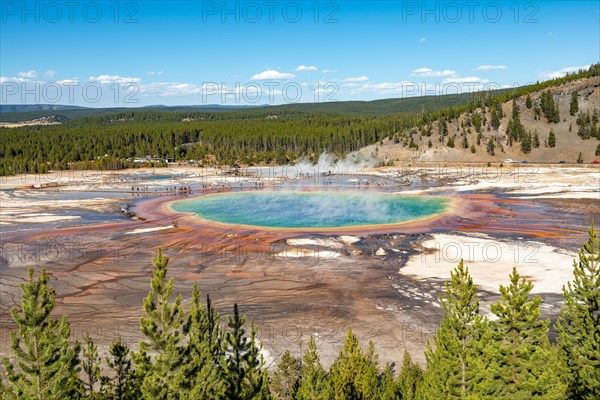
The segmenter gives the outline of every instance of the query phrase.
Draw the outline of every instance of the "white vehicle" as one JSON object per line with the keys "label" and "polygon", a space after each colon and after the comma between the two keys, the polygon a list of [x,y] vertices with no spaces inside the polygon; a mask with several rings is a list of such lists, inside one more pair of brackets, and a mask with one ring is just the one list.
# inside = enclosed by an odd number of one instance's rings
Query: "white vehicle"
{"label": "white vehicle", "polygon": [[505,164],[515,164],[518,162],[511,159],[506,159],[502,162]]}

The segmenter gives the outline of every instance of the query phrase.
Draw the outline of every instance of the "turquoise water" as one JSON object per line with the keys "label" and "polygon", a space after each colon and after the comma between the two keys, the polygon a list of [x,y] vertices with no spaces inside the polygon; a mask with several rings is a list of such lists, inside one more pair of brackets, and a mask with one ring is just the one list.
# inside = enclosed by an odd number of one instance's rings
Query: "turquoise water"
{"label": "turquoise water", "polygon": [[330,228],[399,223],[425,217],[446,211],[449,200],[444,198],[421,196],[406,196],[384,193],[328,192],[297,192],[253,191],[208,195],[188,200],[179,201],[172,204],[172,210],[179,212],[192,212],[204,219],[227,224],[238,224],[277,228]]}

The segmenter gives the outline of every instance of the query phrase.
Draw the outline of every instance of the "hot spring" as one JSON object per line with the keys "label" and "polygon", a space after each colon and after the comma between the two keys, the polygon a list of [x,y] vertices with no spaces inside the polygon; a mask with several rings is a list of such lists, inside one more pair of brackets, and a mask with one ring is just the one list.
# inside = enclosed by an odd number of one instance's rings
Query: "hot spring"
{"label": "hot spring", "polygon": [[404,223],[445,212],[449,205],[449,199],[440,197],[420,196],[404,196],[390,193],[372,192],[297,192],[275,191],[248,191],[205,195],[201,197],[173,202],[170,208],[177,212],[192,213],[202,219],[225,224],[244,225],[272,228],[340,228]]}

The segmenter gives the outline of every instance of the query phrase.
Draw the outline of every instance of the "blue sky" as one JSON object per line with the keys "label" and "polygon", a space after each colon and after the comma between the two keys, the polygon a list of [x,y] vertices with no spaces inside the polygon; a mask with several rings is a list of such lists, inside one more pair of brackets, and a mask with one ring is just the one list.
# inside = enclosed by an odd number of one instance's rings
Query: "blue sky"
{"label": "blue sky", "polygon": [[520,85],[562,75],[600,60],[600,1],[460,2],[262,1],[251,2],[151,1],[96,2],[80,1],[71,7],[68,2],[26,2],[1,0],[0,63],[1,103],[47,103],[83,105],[91,107],[196,104],[274,104],[303,101],[361,100],[447,93]]}

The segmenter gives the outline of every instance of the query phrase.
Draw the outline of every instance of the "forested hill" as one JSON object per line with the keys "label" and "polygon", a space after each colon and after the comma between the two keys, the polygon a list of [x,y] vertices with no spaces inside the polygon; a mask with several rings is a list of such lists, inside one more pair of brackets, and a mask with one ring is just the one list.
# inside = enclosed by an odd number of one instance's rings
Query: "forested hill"
{"label": "forested hill", "polygon": [[463,105],[483,97],[505,93],[508,89],[502,89],[488,92],[449,94],[437,96],[426,96],[402,98],[396,98],[368,101],[339,101],[312,103],[297,103],[273,106],[265,105],[248,106],[206,105],[172,106],[164,106],[160,105],[143,107],[95,108],[55,105],[0,105],[0,122],[22,122],[58,114],[71,120],[87,117],[126,113],[152,112],[175,113],[197,113],[202,112],[213,113],[228,112],[237,113],[250,111],[278,113],[285,112],[301,112],[339,114],[372,115],[385,115],[399,113],[408,114],[426,112],[433,112],[450,107]]}
{"label": "forested hill", "polygon": [[310,110],[293,110],[290,106],[219,112],[198,111],[168,112],[126,110],[115,114],[83,117],[61,124],[0,129],[0,175],[74,168],[120,168],[132,166],[134,157],[170,158],[178,161],[197,160],[201,164],[227,164],[240,163],[246,165],[292,163],[306,156],[314,160],[326,151],[341,157],[353,151],[370,151],[383,161],[415,159],[441,161],[448,159],[448,153],[458,161],[483,161],[527,157],[557,162],[568,155],[568,162],[575,162],[581,152],[583,162],[590,162],[596,151],[600,134],[599,112],[600,104],[600,63],[587,70],[501,94],[477,93],[465,105],[456,105],[433,112],[383,114],[344,114]]}
{"label": "forested hill", "polygon": [[0,122],[14,123],[28,121],[44,117],[59,115],[70,120],[93,116],[99,116],[132,112],[153,112],[176,113],[186,112],[190,113],[203,112],[209,112],[213,113],[231,111],[240,111],[265,107],[263,106],[227,106],[215,105],[183,106],[164,106],[160,105],[141,107],[125,107],[95,108],[71,106],[38,104],[40,105],[0,105]]}
{"label": "forested hill", "polygon": [[499,95],[508,91],[507,89],[493,91],[456,94],[450,94],[435,96],[425,96],[401,98],[396,98],[368,101],[349,101],[314,103],[302,103],[276,106],[269,108],[277,111],[284,110],[310,112],[322,112],[338,114],[375,115],[404,114],[431,113],[452,107],[462,106],[474,101],[477,101],[486,97]]}

